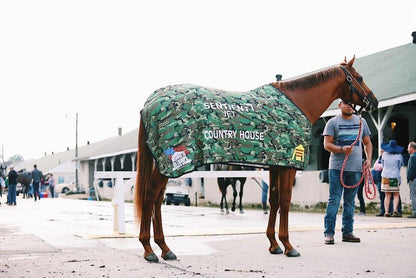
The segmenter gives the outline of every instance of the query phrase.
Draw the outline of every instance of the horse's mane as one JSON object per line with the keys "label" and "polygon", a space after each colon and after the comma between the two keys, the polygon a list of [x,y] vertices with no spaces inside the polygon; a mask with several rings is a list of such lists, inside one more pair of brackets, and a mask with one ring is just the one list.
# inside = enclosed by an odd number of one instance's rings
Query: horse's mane
{"label": "horse's mane", "polygon": [[326,69],[298,78],[290,80],[277,82],[281,87],[283,89],[288,89],[292,90],[297,89],[306,89],[316,85],[331,78],[335,76],[338,76],[342,74],[342,72],[338,66],[334,67],[333,67]]}

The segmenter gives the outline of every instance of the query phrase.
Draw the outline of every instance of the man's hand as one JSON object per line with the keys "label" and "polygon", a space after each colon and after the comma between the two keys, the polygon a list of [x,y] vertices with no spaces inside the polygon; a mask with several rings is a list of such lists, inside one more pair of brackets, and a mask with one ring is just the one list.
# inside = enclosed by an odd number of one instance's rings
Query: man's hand
{"label": "man's hand", "polygon": [[350,155],[353,151],[353,147],[348,145],[349,146],[343,146],[342,149],[342,153],[347,154],[345,155]]}

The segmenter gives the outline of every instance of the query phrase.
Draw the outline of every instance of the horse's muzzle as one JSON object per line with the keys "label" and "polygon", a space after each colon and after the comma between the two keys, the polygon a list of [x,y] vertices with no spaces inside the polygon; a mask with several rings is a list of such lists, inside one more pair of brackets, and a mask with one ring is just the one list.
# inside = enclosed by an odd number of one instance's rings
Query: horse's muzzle
{"label": "horse's muzzle", "polygon": [[378,101],[375,97],[372,91],[370,91],[370,92],[363,100],[366,106],[365,105],[365,110],[368,110],[366,111],[371,112],[377,109],[378,107]]}

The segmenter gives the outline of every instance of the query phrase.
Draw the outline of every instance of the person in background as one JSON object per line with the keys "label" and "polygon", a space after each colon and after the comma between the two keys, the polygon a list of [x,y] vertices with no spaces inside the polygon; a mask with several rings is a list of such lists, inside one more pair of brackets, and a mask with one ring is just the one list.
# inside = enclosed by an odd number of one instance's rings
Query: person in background
{"label": "person in background", "polygon": [[[1,199],[3,193],[4,188],[5,190],[5,182],[2,176],[0,174],[0,200],[2,200]],[[1,204],[1,202],[2,201],[0,201],[0,206]]]}
{"label": "person in background", "polygon": [[51,194],[51,198],[54,198],[55,193],[54,192],[55,183],[54,178],[52,172],[49,177],[48,182]]}
{"label": "person in background", "polygon": [[42,178],[43,176],[42,172],[37,169],[37,165],[36,164],[33,166],[34,168],[31,173],[33,189],[34,199],[36,202],[38,196],[39,200],[41,199],[41,195],[39,190],[39,186]]}
{"label": "person in background", "polygon": [[407,218],[416,218],[416,153],[416,142],[410,142],[407,149],[410,156],[409,159],[406,174],[407,180],[409,187],[410,191],[410,195],[412,210],[412,214]]}
{"label": "person in background", "polygon": [[388,213],[390,212],[385,212],[384,217],[401,217],[398,211],[400,192],[401,177],[400,176],[400,169],[403,165],[403,158],[401,153],[405,147],[398,146],[396,140],[390,140],[388,144],[383,142],[380,147],[385,151],[382,156],[383,168],[381,175],[381,191],[385,193],[384,206],[385,208],[389,208],[392,194],[394,198],[393,201],[393,214]]}
{"label": "person in background", "polygon": [[[384,216],[385,212],[384,202],[385,198],[385,193],[381,191],[381,174],[383,167],[382,160],[382,156],[384,152],[384,150],[380,148],[380,155],[379,157],[374,164],[373,168],[371,171],[372,176],[375,183],[376,183],[379,194],[380,204],[380,210],[379,214],[374,215],[378,217]],[[391,195],[390,206],[388,210],[388,211],[391,215],[393,212],[393,201],[394,197],[392,196]],[[398,212],[400,216],[402,213],[402,208],[401,199],[399,195],[399,199]]]}
{"label": "person in background", "polygon": [[17,178],[17,173],[14,169],[14,167],[12,164],[9,168],[10,170],[8,174],[8,179],[9,183],[8,188],[8,204],[11,205],[16,205],[16,196]]}
{"label": "person in background", "polygon": [[[254,177],[251,178],[261,187],[262,193],[262,198],[261,196],[263,212],[264,214],[268,214],[268,208],[267,203],[268,191],[269,187],[267,183],[262,179],[260,184],[257,179]],[[257,168],[256,171],[261,171],[261,169],[259,168]]]}
{"label": "person in background", "polygon": [[365,182],[363,178],[363,181],[360,183],[359,188],[357,194],[357,198],[358,196],[360,210],[359,215],[366,215],[366,207],[363,194],[364,186]]}
{"label": "person in background", "polygon": [[[342,242],[360,242],[360,238],[356,237],[353,233],[354,215],[355,207],[354,203],[358,188],[344,188],[340,181],[341,175],[341,171],[345,157],[349,155],[343,174],[343,182],[347,185],[354,185],[358,183],[361,177],[363,169],[362,156],[363,145],[366,158],[364,165],[371,168],[372,146],[370,138],[371,133],[367,123],[365,120],[354,114],[354,110],[349,103],[340,100],[338,106],[341,110],[341,114],[334,117],[329,120],[326,125],[323,132],[324,140],[324,147],[327,151],[331,152],[329,164],[329,195],[328,202],[324,219],[325,231],[324,229],[325,244],[334,244],[335,225],[341,198],[343,195],[342,228]],[[361,135],[356,144],[351,146],[358,136],[360,127],[360,119],[361,121]]]}
{"label": "person in background", "polygon": [[267,183],[262,179],[261,183],[262,195],[262,206],[264,214],[268,214],[267,201],[268,191],[269,187]]}
{"label": "person in background", "polygon": [[371,170],[371,174],[376,185],[379,193],[380,205],[380,213],[375,216],[384,216],[385,212],[384,203],[385,194],[381,190],[381,173],[383,168],[382,161],[382,155],[385,151],[380,148],[380,155],[373,165],[373,169]]}

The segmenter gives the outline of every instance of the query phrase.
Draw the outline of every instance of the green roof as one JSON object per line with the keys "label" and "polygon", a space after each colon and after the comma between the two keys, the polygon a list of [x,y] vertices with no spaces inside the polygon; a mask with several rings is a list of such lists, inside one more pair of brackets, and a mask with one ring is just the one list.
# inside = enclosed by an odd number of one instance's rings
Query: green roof
{"label": "green roof", "polygon": [[395,98],[409,94],[416,93],[416,44],[406,44],[357,59],[355,67],[364,77],[366,83],[380,101]]}

